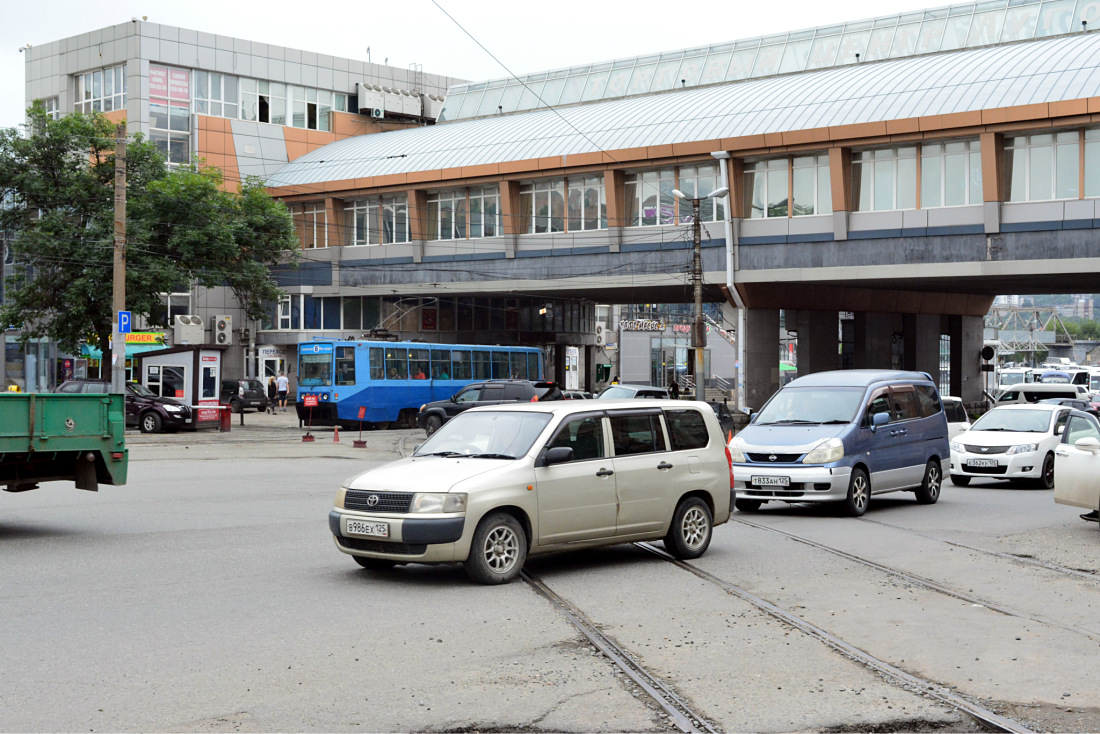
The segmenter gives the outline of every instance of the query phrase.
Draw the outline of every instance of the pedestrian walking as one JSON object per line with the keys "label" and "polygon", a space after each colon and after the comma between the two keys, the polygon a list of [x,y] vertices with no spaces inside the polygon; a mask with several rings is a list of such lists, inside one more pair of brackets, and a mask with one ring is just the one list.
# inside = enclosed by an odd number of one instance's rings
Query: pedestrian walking
{"label": "pedestrian walking", "polygon": [[670,383],[669,392],[671,399],[676,400],[680,400],[680,389],[678,383],[674,380]]}
{"label": "pedestrian walking", "polygon": [[273,375],[268,378],[267,391],[269,411],[268,412],[273,415],[275,414],[277,406],[278,390],[276,383],[276,379]]}
{"label": "pedestrian walking", "polygon": [[289,390],[289,381],[284,372],[280,371],[276,381],[279,402],[283,413],[287,413],[286,406],[287,397]]}

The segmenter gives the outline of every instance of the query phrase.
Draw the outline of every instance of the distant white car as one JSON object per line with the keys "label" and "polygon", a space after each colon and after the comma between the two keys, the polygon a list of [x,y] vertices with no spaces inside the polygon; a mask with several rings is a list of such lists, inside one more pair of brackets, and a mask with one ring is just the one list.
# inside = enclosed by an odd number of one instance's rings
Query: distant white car
{"label": "distant white car", "polygon": [[[1055,450],[1055,466],[1058,479],[1054,494],[1055,502],[1091,510],[1094,517],[1100,508],[1100,422],[1092,415],[1074,412],[1069,417],[1061,442]],[[1082,514],[1085,519],[1091,518]]]}
{"label": "distant white car", "polygon": [[1045,489],[1054,487],[1055,452],[1072,409],[1060,405],[1035,403],[1031,405],[1008,405],[995,407],[973,423],[970,429],[959,433],[950,445],[951,465],[950,471],[952,482],[959,486],[967,486],[972,478],[986,478],[1010,480],[1028,479]]}
{"label": "distant white car", "polygon": [[969,429],[971,426],[970,420],[963,405],[961,398],[950,396],[941,396],[945,414],[948,422],[949,439],[952,440],[961,432]]}

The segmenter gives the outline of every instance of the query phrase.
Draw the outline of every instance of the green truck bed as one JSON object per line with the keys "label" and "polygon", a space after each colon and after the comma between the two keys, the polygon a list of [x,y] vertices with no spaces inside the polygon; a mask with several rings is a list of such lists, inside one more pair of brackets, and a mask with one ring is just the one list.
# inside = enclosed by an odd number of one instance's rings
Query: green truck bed
{"label": "green truck bed", "polygon": [[98,484],[125,485],[128,460],[125,438],[124,400],[123,395],[0,393],[0,487],[12,492],[34,489],[43,481],[72,480],[77,488],[98,491]]}

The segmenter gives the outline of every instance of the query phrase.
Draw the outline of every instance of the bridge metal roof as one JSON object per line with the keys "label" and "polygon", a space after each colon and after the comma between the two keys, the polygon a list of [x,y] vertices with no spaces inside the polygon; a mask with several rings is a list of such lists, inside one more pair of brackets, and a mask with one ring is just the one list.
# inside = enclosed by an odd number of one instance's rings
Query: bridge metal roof
{"label": "bridge metal roof", "polygon": [[1090,32],[1024,42],[813,71],[523,113],[457,121],[425,127],[365,135],[333,143],[294,160],[269,179],[268,186],[298,186],[333,181],[569,155],[901,119],[1100,96],[1100,33]]}
{"label": "bridge metal roof", "polygon": [[729,43],[641,56],[501,79],[460,84],[450,89],[439,118],[444,121],[507,113],[557,105],[581,103],[752,78],[838,66],[1054,36],[1082,29],[1097,19],[1097,0],[985,0],[926,10],[742,40]]}

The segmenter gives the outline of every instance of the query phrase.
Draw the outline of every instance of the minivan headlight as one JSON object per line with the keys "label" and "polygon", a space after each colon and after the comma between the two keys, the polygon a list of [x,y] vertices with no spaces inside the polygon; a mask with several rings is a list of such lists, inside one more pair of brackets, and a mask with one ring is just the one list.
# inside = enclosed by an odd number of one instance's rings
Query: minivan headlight
{"label": "minivan headlight", "polygon": [[1009,447],[1005,453],[1009,455],[1028,453],[1034,452],[1038,450],[1038,446],[1035,442],[1030,444],[1023,444]]}
{"label": "minivan headlight", "polygon": [[467,493],[417,493],[413,496],[410,506],[410,513],[444,513],[465,512],[467,505]]}
{"label": "minivan headlight", "polygon": [[734,463],[746,463],[746,458],[742,448],[740,439],[735,438],[727,444],[731,457],[731,461]]}
{"label": "minivan headlight", "polygon": [[834,462],[840,460],[844,455],[844,449],[843,442],[837,438],[830,438],[822,442],[809,452],[803,460],[803,463],[812,464],[822,464]]}

